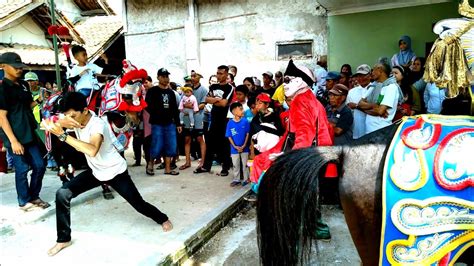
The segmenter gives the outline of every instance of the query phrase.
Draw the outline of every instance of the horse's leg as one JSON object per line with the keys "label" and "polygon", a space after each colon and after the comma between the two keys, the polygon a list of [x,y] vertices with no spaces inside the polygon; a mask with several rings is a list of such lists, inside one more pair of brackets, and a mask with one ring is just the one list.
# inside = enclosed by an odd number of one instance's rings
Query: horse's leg
{"label": "horse's leg", "polygon": [[[364,265],[378,265],[381,221],[381,190],[380,166],[383,170],[383,154],[384,146],[372,145],[374,146],[360,147],[356,149],[349,149],[344,155],[344,173],[350,173],[350,175],[344,175],[340,180],[339,189],[341,201],[346,221],[354,243],[358,251],[360,257]],[[370,154],[370,158],[366,157]]]}

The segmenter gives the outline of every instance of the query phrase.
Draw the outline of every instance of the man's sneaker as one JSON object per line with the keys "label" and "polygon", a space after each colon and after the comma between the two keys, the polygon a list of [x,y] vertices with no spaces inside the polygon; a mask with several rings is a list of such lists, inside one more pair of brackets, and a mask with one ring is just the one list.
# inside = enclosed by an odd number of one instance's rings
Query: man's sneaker
{"label": "man's sneaker", "polygon": [[256,202],[257,200],[257,194],[253,193],[255,192],[250,192],[250,193],[245,196],[244,195],[244,200],[251,202]]}
{"label": "man's sneaker", "polygon": [[239,185],[242,183],[238,180],[233,180],[230,184],[231,187],[234,187]]}
{"label": "man's sneaker", "polygon": [[242,186],[243,187],[250,183],[250,181],[248,180],[244,180],[244,182],[243,180],[241,184]]}

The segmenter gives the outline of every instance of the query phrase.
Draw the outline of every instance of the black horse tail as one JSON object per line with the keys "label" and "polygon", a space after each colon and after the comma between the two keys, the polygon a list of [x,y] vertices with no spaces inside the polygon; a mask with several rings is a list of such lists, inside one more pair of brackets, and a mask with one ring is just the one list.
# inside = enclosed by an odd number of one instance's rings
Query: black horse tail
{"label": "black horse tail", "polygon": [[328,162],[337,161],[342,153],[342,147],[319,147],[294,150],[279,157],[266,172],[260,184],[257,205],[257,229],[260,257],[262,265],[300,265],[308,262],[312,243],[311,239],[315,235],[317,218],[320,213],[319,206],[318,176]]}

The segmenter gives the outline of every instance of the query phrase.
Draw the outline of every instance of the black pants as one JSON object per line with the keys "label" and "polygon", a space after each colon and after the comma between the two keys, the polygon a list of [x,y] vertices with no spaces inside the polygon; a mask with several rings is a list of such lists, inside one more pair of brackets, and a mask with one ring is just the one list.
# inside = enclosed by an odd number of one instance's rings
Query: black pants
{"label": "black pants", "polygon": [[230,149],[230,145],[228,140],[225,136],[226,124],[225,126],[225,122],[223,125],[212,125],[207,135],[206,142],[206,153],[205,160],[203,166],[204,169],[209,170],[211,169],[214,156],[215,154],[222,163],[222,170],[229,171],[231,164]]}
{"label": "black pants", "polygon": [[136,164],[140,164],[141,163],[142,151],[142,147],[144,144],[144,142],[143,131],[141,132],[139,132],[133,136],[133,143],[132,141],[134,155]]}
{"label": "black pants", "polygon": [[151,151],[151,143],[152,139],[151,135],[144,137],[143,148],[143,150],[146,163],[148,163],[150,161]]}
{"label": "black pants", "polygon": [[[57,234],[57,242],[60,243],[69,242],[71,239],[70,203],[71,199],[86,191],[99,186],[102,183],[94,177],[91,170],[89,169],[76,176],[70,181],[64,184],[56,193],[56,212]],[[116,176],[111,180],[106,182],[112,187],[134,208],[140,213],[152,219],[159,224],[161,224],[167,221],[168,217],[154,206],[147,202],[142,198],[135,185],[128,174],[128,169],[124,172]]]}

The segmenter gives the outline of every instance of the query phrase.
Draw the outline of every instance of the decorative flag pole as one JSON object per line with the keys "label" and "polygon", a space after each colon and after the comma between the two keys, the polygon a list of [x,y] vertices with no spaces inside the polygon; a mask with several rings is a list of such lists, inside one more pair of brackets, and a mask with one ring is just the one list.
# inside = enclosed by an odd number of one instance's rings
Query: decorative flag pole
{"label": "decorative flag pole", "polygon": [[[55,58],[55,64],[56,78],[56,82],[58,90],[60,91],[62,90],[60,74],[59,60],[58,53],[58,46],[56,33],[52,35],[53,39],[53,43]],[[52,26],[56,24],[55,11],[55,7],[54,0],[51,0],[50,9]]]}

